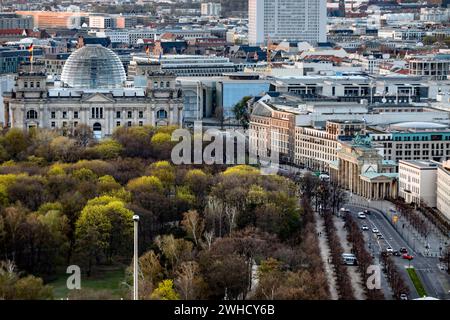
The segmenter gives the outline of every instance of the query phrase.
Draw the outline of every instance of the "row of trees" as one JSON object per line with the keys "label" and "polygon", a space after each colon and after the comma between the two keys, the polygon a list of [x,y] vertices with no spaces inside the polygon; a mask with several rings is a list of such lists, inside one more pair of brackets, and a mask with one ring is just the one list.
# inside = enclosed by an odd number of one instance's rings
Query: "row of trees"
{"label": "row of trees", "polygon": [[420,214],[416,212],[412,206],[408,204],[401,200],[396,200],[395,202],[396,210],[412,225],[415,230],[417,230],[422,237],[426,238],[430,232],[427,222]]}
{"label": "row of trees", "polygon": [[383,252],[380,257],[380,261],[382,262],[383,270],[385,273],[390,286],[392,288],[395,299],[400,299],[400,294],[409,294],[409,289],[403,278],[400,273],[391,255],[389,255]]}
{"label": "row of trees", "polygon": [[[369,266],[374,264],[374,258],[366,249],[364,237],[357,223],[355,222],[353,217],[349,215],[346,216],[345,226],[348,232],[348,240],[353,246],[353,252],[357,258],[358,262],[358,268],[363,278],[363,283],[367,283],[367,281],[370,275],[367,271]],[[371,289],[370,290],[368,286],[364,286],[366,295],[367,298],[371,300],[384,300],[384,295],[380,289]]]}
{"label": "row of trees", "polygon": [[330,249],[332,262],[333,264],[336,277],[336,281],[338,286],[338,291],[340,299],[347,300],[351,300],[355,299],[353,289],[347,268],[343,263],[342,258],[343,250],[341,244],[334,222],[332,214],[329,212],[323,215],[324,219],[324,224],[327,235],[328,244]]}

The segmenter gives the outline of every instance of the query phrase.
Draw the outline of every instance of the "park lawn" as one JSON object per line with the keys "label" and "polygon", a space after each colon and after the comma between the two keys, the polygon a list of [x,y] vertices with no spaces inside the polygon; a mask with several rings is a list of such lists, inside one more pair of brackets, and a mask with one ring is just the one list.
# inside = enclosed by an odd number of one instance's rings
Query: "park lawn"
{"label": "park lawn", "polygon": [[414,268],[408,268],[406,269],[408,273],[408,274],[412,281],[414,285],[419,296],[420,297],[428,296],[427,295],[427,293],[421,281]]}
{"label": "park lawn", "polygon": [[[122,296],[122,292],[123,292],[121,284],[124,280],[125,273],[123,268],[112,269],[98,270],[95,275],[88,278],[85,274],[81,276],[81,289],[87,288],[98,291],[102,290],[108,291],[111,295],[120,299]],[[53,287],[54,298],[57,299],[66,298],[69,292],[66,283],[69,274],[63,274],[65,273],[59,275],[56,279],[47,284]]]}

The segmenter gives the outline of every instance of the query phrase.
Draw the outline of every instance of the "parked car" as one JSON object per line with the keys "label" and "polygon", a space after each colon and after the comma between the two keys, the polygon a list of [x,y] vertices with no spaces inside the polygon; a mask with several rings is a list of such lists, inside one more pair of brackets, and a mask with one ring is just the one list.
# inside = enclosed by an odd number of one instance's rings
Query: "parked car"
{"label": "parked car", "polygon": [[408,298],[407,294],[403,293],[401,294],[400,295],[400,300],[408,300]]}
{"label": "parked car", "polygon": [[407,254],[403,254],[402,257],[404,259],[408,260],[412,260],[415,258],[411,255]]}
{"label": "parked car", "polygon": [[362,227],[363,232],[364,231],[365,231],[369,230],[368,226],[364,225]]}
{"label": "parked car", "polygon": [[372,232],[376,234],[377,233],[379,233],[379,230],[377,228],[373,228],[372,231]]}
{"label": "parked car", "polygon": [[382,234],[381,233],[377,233],[377,235],[376,235],[378,239],[383,239],[384,238]]}
{"label": "parked car", "polygon": [[361,219],[366,219],[366,215],[362,212],[359,212],[358,214],[358,218]]}
{"label": "parked car", "polygon": [[402,255],[401,254],[399,251],[395,251],[394,250],[393,255],[398,257]]}
{"label": "parked car", "polygon": [[391,247],[387,247],[386,250],[388,253],[393,253],[393,248]]}
{"label": "parked car", "polygon": [[408,252],[408,251],[405,247],[401,247],[399,250],[399,252],[403,254],[407,254]]}

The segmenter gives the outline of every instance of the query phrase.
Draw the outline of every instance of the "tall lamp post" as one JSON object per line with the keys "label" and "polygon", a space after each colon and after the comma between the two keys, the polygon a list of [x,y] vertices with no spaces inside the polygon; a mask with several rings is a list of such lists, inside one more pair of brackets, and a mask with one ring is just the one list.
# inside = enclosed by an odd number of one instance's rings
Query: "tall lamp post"
{"label": "tall lamp post", "polygon": [[133,300],[139,300],[138,291],[138,276],[139,272],[138,259],[138,226],[139,218],[138,214],[133,216],[134,226],[134,255],[133,262],[134,266],[133,271]]}

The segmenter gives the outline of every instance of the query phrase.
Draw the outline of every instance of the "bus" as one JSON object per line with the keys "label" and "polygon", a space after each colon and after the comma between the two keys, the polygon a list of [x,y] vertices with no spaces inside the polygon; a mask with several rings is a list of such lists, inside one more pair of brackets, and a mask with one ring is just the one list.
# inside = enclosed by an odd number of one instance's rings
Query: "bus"
{"label": "bus", "polygon": [[348,265],[353,265],[351,266],[357,265],[357,259],[355,255],[353,254],[348,253],[344,253],[342,254],[343,264]]}

